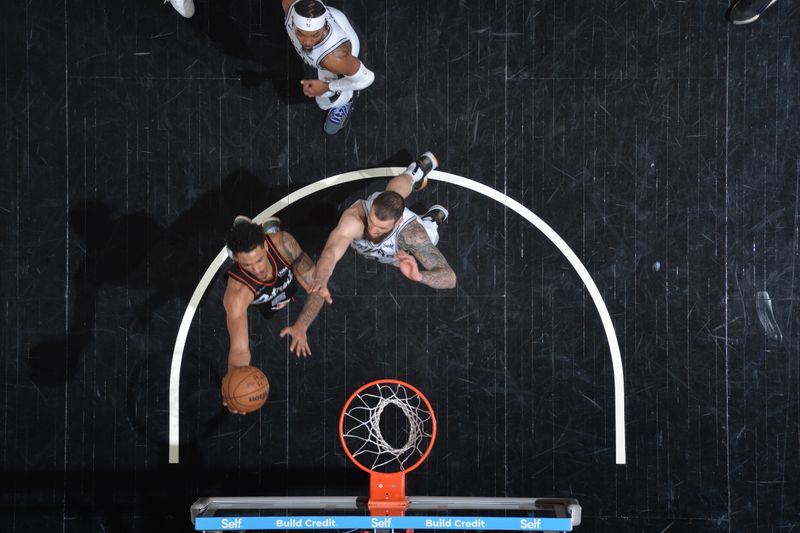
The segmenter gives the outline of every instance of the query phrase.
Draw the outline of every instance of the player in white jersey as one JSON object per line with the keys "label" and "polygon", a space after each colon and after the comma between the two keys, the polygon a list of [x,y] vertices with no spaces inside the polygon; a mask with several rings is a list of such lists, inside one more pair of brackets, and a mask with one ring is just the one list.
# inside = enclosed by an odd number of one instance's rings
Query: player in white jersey
{"label": "player in white jersey", "polygon": [[340,10],[325,6],[320,0],[281,0],[286,15],[285,26],[292,44],[305,63],[317,69],[319,80],[301,80],[305,96],[315,98],[319,108],[328,111],[324,126],[326,133],[335,134],[343,128],[352,110],[354,92],[370,87],[374,80],[374,74],[359,60],[360,40],[346,16]]}
{"label": "player in white jersey", "polygon": [[[331,233],[316,266],[315,278],[309,291],[328,295],[327,283],[337,263],[349,247],[366,257],[397,266],[403,275],[409,279],[437,289],[455,288],[456,274],[436,246],[438,242],[438,225],[447,218],[449,212],[443,207],[435,204],[420,218],[405,207],[405,199],[412,191],[422,189],[427,184],[427,174],[438,166],[438,162],[432,153],[426,152],[407,168],[404,173],[391,179],[384,192],[370,196],[367,200],[358,200],[343,213],[337,226]],[[423,266],[425,270],[420,270],[418,263]]]}

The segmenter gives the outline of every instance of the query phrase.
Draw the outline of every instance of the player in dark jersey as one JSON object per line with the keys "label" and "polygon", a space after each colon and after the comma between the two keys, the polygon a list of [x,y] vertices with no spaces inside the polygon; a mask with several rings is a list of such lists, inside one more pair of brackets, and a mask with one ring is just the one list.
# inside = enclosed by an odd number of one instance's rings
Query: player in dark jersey
{"label": "player in dark jersey", "polygon": [[[251,360],[247,312],[250,305],[262,305],[276,311],[287,306],[295,289],[295,279],[308,292],[314,276],[315,265],[293,237],[287,232],[266,229],[244,217],[238,217],[226,237],[226,244],[230,255],[236,262],[227,274],[228,279],[223,301],[227,316],[227,324],[230,340],[230,348],[228,356],[228,368],[249,365]],[[280,337],[291,336],[290,350],[299,357],[311,355],[306,334],[307,329],[317,316],[325,301],[331,302],[330,293],[315,293],[309,295],[299,315],[293,325],[283,328],[280,332]]]}

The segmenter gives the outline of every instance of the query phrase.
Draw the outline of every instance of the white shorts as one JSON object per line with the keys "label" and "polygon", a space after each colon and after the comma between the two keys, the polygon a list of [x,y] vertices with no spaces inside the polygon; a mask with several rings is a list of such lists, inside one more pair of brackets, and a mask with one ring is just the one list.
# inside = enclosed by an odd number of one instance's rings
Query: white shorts
{"label": "white shorts", "polygon": [[438,243],[439,238],[438,231],[438,225],[435,221],[428,219],[421,219],[421,218],[417,220],[424,228],[429,238],[435,247]]}

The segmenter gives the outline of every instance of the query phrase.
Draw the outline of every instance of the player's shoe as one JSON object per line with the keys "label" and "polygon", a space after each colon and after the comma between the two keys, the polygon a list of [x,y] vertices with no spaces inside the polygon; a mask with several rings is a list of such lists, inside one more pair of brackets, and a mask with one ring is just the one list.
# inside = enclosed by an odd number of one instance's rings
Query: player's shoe
{"label": "player's shoe", "polygon": [[280,219],[277,217],[268,217],[261,225],[264,233],[275,233],[280,232]]}
{"label": "player's shoe", "polygon": [[428,151],[417,158],[403,173],[412,176],[412,189],[414,191],[423,189],[427,184],[427,177],[430,172],[438,167],[438,161],[432,152]]}
{"label": "player's shoe", "polygon": [[444,207],[437,204],[430,207],[424,215],[420,218],[434,221],[438,226],[448,219],[449,214],[448,210]]}
{"label": "player's shoe", "polygon": [[164,4],[165,3],[169,2],[178,13],[182,16],[186,18],[191,18],[195,12],[195,8],[193,0],[165,0]]}
{"label": "player's shoe", "polygon": [[728,15],[731,22],[736,25],[741,25],[751,23],[758,19],[768,8],[778,0],[737,0],[731,7]]}
{"label": "player's shoe", "polygon": [[329,109],[324,125],[324,129],[325,133],[332,135],[337,133],[343,129],[353,109],[353,99],[341,106]]}
{"label": "player's shoe", "polygon": [[[276,233],[280,231],[280,219],[277,217],[268,217],[261,225],[262,229],[264,233]],[[243,215],[235,216],[234,222],[234,226],[235,226],[241,223],[253,223],[252,219]]]}

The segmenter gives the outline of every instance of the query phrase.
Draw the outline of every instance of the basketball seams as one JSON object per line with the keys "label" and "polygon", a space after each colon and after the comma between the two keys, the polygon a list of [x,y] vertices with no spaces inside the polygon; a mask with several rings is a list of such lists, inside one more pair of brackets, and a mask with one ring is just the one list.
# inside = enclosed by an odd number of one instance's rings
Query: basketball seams
{"label": "basketball seams", "polygon": [[[257,367],[248,366],[234,368],[223,380],[222,395],[226,403],[236,411],[249,412],[255,411],[261,407],[268,397],[269,387],[269,382],[265,375]],[[261,396],[265,397],[262,404],[253,409],[253,405],[244,405],[240,400],[256,399]],[[230,391],[230,381],[237,378],[240,380]],[[226,388],[230,394],[225,394]],[[236,374],[244,374],[241,377]]]}
{"label": "basketball seams", "polygon": [[[245,399],[252,395],[261,395],[266,389],[266,385],[259,387],[258,381],[260,380],[258,374],[261,372],[253,367],[248,367],[247,375],[236,386],[233,391],[233,395],[232,400],[240,405],[237,410],[244,411],[250,406],[245,406],[240,403],[240,399]],[[251,390],[254,385],[255,389]]]}

